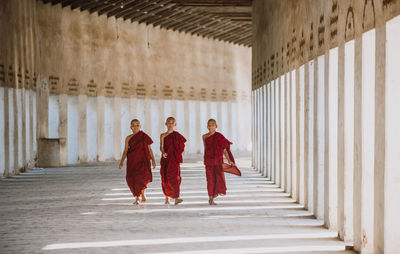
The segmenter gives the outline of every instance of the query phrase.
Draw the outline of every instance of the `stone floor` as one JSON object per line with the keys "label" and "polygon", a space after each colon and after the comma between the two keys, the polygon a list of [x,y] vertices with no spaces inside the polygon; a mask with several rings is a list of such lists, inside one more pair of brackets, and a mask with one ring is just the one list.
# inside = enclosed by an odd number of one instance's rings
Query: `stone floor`
{"label": "stone floor", "polygon": [[227,175],[227,195],[216,200],[219,205],[212,207],[208,206],[204,168],[200,162],[193,161],[182,165],[182,197],[185,201],[177,206],[167,206],[163,204],[163,197],[160,185],[159,167],[153,171],[154,179],[147,190],[148,203],[137,206],[132,205],[133,200],[125,182],[125,172],[118,169],[116,164],[69,167],[53,169],[36,169],[0,181],[0,253],[188,253],[192,254],[227,253],[231,254],[248,253],[353,253],[345,250],[344,242],[337,240],[337,234],[322,227],[322,221],[317,220],[275,185],[249,167],[249,160],[241,159],[238,163],[244,176]]}

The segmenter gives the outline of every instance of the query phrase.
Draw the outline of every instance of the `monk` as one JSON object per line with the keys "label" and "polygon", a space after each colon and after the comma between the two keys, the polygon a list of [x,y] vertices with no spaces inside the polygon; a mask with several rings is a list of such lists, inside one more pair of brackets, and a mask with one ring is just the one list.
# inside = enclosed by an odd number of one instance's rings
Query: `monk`
{"label": "monk", "polygon": [[141,126],[139,120],[133,119],[131,122],[131,129],[133,134],[127,136],[125,142],[125,146],[122,158],[119,167],[121,171],[125,159],[127,156],[127,165],[126,180],[129,187],[132,193],[136,200],[135,200],[134,204],[137,205],[139,204],[139,196],[142,197],[141,201],[142,203],[146,202],[146,198],[144,192],[147,187],[148,183],[152,182],[152,175],[150,161],[151,159],[152,163],[152,167],[155,169],[156,165],[153,153],[151,148],[152,140],[147,134],[140,130]]}
{"label": "monk", "polygon": [[[213,199],[220,195],[226,195],[226,186],[224,172],[230,173],[241,176],[241,173],[237,167],[236,167],[234,158],[230,150],[230,146],[232,143],[228,140],[220,133],[216,131],[217,127],[217,123],[215,119],[209,119],[207,123],[207,127],[209,132],[203,135],[204,150],[204,163],[206,168],[207,188],[209,199],[209,205],[216,205]],[[224,163],[224,157],[227,162],[228,163]]]}
{"label": "monk", "polygon": [[177,205],[183,201],[180,197],[180,186],[181,182],[180,169],[180,163],[182,163],[182,154],[184,150],[185,146],[186,139],[179,133],[174,130],[176,126],[176,121],[174,117],[168,117],[165,124],[167,127],[167,132],[160,134],[160,148],[162,155],[160,165],[161,163],[161,169],[160,171],[162,183],[162,189],[164,193],[165,197],[165,204],[169,204],[169,198],[175,199],[174,205]]}

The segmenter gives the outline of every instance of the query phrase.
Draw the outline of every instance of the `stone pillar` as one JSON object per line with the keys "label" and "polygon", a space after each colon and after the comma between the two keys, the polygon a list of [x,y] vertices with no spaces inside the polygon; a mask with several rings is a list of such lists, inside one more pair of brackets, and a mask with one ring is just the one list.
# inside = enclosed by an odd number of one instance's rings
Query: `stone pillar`
{"label": "stone pillar", "polygon": [[280,118],[280,89],[280,80],[278,77],[275,81],[275,103],[276,107],[275,110],[276,117],[275,115],[275,120],[276,138],[276,158],[275,177],[275,181],[274,181],[279,187],[280,185],[280,180],[281,160],[281,139]]}
{"label": "stone pillar", "polygon": [[298,76],[297,91],[297,150],[298,159],[297,157],[298,181],[297,187],[298,189],[298,201],[304,205],[304,194],[305,182],[304,175],[305,177],[304,170],[304,90],[305,74],[305,70],[304,65],[299,67],[298,73],[299,72]]}
{"label": "stone pillar", "polygon": [[[188,100],[184,100],[184,109],[183,107],[184,115],[184,132],[183,134],[187,140],[187,141],[185,144],[185,154],[187,154],[190,152],[191,142],[190,131],[190,121],[191,121],[190,117],[189,102]],[[201,136],[200,132],[199,135]]]}
{"label": "stone pillar", "polygon": [[78,124],[79,122],[78,132],[79,156],[79,161],[82,163],[87,163],[88,161],[88,147],[87,140],[88,142],[87,133],[87,95],[85,94],[79,94],[78,97],[78,110],[79,114],[78,119],[79,119]]}
{"label": "stone pillar", "polygon": [[284,79],[282,84],[284,92],[282,93],[283,97],[282,102],[283,100],[284,110],[283,125],[284,145],[283,154],[285,155],[284,158],[284,166],[282,170],[284,171],[284,175],[282,177],[283,184],[285,192],[289,192],[288,191],[289,185],[288,187],[289,181],[288,177],[289,175],[289,162],[290,164],[289,157],[290,159],[289,150],[290,150],[289,139],[290,134],[288,132],[288,123],[289,123],[288,119],[289,115],[288,112],[289,106],[290,108],[288,97],[288,76],[286,72],[284,75]]}
{"label": "stone pillar", "polygon": [[130,107],[129,105],[130,109],[129,109],[130,111],[130,121],[137,118],[137,102],[138,104],[137,98],[131,96],[130,99]]}
{"label": "stone pillar", "polygon": [[105,161],[105,99],[104,95],[98,95],[96,98],[96,102],[97,122],[97,136],[98,156],[98,161]]}
{"label": "stone pillar", "polygon": [[374,186],[374,151],[375,144],[374,139],[375,135],[374,128],[375,123],[374,119],[375,115],[370,112],[374,112],[375,108],[375,30],[372,30],[362,35],[362,72],[361,111],[362,141],[361,162],[362,166],[361,173],[361,227],[362,238],[361,253],[373,253],[373,222],[374,198],[373,200],[374,190],[370,187]]}
{"label": "stone pillar", "polygon": [[114,129],[113,127],[114,135],[114,159],[119,161],[122,155],[122,136],[121,131],[122,133],[121,126],[121,98],[119,97],[115,97],[113,98],[114,102],[114,118],[113,123]]}
{"label": "stone pillar", "polygon": [[10,128],[9,123],[10,119],[9,114],[9,89],[7,86],[7,82],[4,88],[4,123],[5,121],[4,128],[4,171],[3,176],[8,176],[10,172],[11,167],[10,162]]}
{"label": "stone pillar", "polygon": [[151,118],[152,114],[151,109],[151,101],[149,98],[145,98],[144,101],[145,106],[144,104],[145,115],[144,124],[142,122],[142,130],[148,134],[149,135],[151,135],[152,131]]}
{"label": "stone pillar", "polygon": [[286,117],[285,121],[286,125],[286,134],[285,134],[287,138],[286,143],[286,185],[285,183],[286,189],[284,190],[288,193],[292,193],[292,172],[291,168],[292,164],[291,160],[292,156],[291,151],[292,153],[291,124],[291,112],[292,108],[291,99],[291,72],[287,72],[285,75],[285,102],[286,106],[285,108],[286,112],[285,113]]}
{"label": "stone pillar", "polygon": [[275,80],[272,80],[270,85],[271,87],[270,88],[271,92],[270,93],[271,107],[270,112],[271,110],[271,124],[270,122],[271,136],[271,175],[270,177],[273,182],[275,181],[276,158],[276,136],[275,134],[276,130],[275,125],[276,115],[275,111],[276,107],[275,92]]}
{"label": "stone pillar", "polygon": [[385,150],[386,154],[385,175],[385,185],[374,185],[378,188],[384,188],[384,216],[383,220],[384,226],[384,253],[396,253],[400,248],[400,220],[398,212],[400,209],[400,172],[399,168],[400,162],[400,133],[399,135],[400,125],[399,111],[400,105],[400,75],[399,71],[400,59],[400,51],[399,47],[400,43],[400,16],[399,16],[387,22],[386,27],[386,63],[385,92],[385,108],[386,112],[385,117],[386,146]]}
{"label": "stone pillar", "polygon": [[286,93],[284,76],[282,74],[279,79],[280,95],[279,93],[280,101],[280,185],[282,189],[286,188],[285,182],[286,164],[286,159],[287,155],[285,151],[286,149],[286,144],[285,139],[286,141],[285,128],[285,110],[286,106],[285,101],[285,91]]}
{"label": "stone pillar", "polygon": [[299,201],[298,183],[299,183],[298,169],[297,165],[298,161],[297,146],[298,140],[297,125],[298,127],[297,106],[297,89],[299,78],[298,68],[291,72],[291,85],[290,89],[291,109],[291,142],[292,146],[291,157],[292,189],[291,187],[292,193],[292,198],[296,199],[296,201]]}
{"label": "stone pillar", "polygon": [[[68,146],[67,142],[68,134],[68,95],[66,94],[60,94],[59,97],[59,127],[60,151],[60,166],[64,166],[68,164]],[[99,144],[98,142],[98,147],[100,147]],[[39,115],[39,111],[38,109],[38,113]]]}
{"label": "stone pillar", "polygon": [[344,74],[343,97],[340,93],[338,98],[343,98],[343,147],[344,145],[343,154],[343,191],[341,199],[343,199],[343,208],[339,207],[339,214],[343,210],[343,241],[353,242],[353,190],[354,168],[354,89],[355,59],[355,44],[354,40],[346,43],[344,47]]}
{"label": "stone pillar", "polygon": [[41,75],[40,77],[39,75],[38,80],[40,80],[40,85],[38,88],[38,97],[37,101],[38,107],[37,105],[38,129],[38,138],[47,138],[48,136],[48,111],[49,93],[48,84],[46,79],[42,79]]}
{"label": "stone pillar", "polygon": [[304,206],[307,211],[309,208],[309,174],[310,170],[309,165],[310,165],[309,150],[309,146],[310,142],[309,138],[310,118],[309,111],[310,113],[310,80],[309,63],[307,62],[304,66],[304,90],[303,94],[304,98],[303,109],[303,116],[304,126],[303,131],[304,141],[304,145],[303,149],[304,153],[304,162],[303,166],[304,170]]}
{"label": "stone pillar", "polygon": [[268,145],[270,141],[268,137],[268,102],[269,104],[268,95],[268,84],[267,84],[265,85],[264,86],[264,96],[263,101],[264,99],[264,130],[263,128],[264,134],[264,139],[263,143],[264,147],[264,156],[263,154],[264,160],[264,164],[263,175],[264,177],[268,177],[268,154],[269,152]]}
{"label": "stone pillar", "polygon": [[[387,201],[391,202],[395,202],[395,200],[386,200],[385,191],[385,182],[387,171],[386,158],[386,136],[387,138],[386,129],[386,108],[387,104],[386,97],[388,94],[386,91],[388,82],[386,82],[386,39],[386,24],[378,19],[376,26],[375,76],[375,147],[374,170],[374,240],[373,238],[374,248],[373,253],[379,254],[384,253],[389,253],[385,248],[386,235],[385,226],[387,223],[391,223],[386,216],[385,206]],[[390,96],[388,101],[390,101],[394,98]],[[396,222],[392,222],[395,226]],[[357,238],[355,234],[353,238]],[[398,243],[400,241],[394,240]],[[394,59],[392,57],[388,59]]]}
{"label": "stone pillar", "polygon": [[[200,149],[203,147],[203,143],[201,130],[202,130],[201,126],[207,124],[207,122],[202,123],[201,121],[200,110],[200,101],[196,100],[195,103],[195,120],[196,118],[195,122],[200,124],[196,124],[196,130],[195,128],[196,138],[196,150],[195,152],[199,154],[202,150]],[[207,118],[206,122],[208,120],[208,116]],[[207,114],[206,114],[207,116],[209,115]],[[209,112],[208,110],[207,112]],[[208,104],[209,106],[209,103]]]}
{"label": "stone pillar", "polygon": [[354,165],[353,194],[354,237],[354,243],[355,249],[359,251],[362,243],[361,242],[362,237],[361,226],[361,190],[362,150],[362,127],[361,122],[362,120],[361,116],[362,112],[362,67],[362,38],[358,37],[355,40],[355,56],[354,69],[355,73],[354,80]]}
{"label": "stone pillar", "polygon": [[325,175],[324,179],[325,187],[325,223],[329,229],[336,230],[337,228],[337,177],[338,173],[337,171],[338,133],[337,127],[338,127],[338,47],[332,49],[326,54],[325,67],[325,81],[326,79],[325,88]]}

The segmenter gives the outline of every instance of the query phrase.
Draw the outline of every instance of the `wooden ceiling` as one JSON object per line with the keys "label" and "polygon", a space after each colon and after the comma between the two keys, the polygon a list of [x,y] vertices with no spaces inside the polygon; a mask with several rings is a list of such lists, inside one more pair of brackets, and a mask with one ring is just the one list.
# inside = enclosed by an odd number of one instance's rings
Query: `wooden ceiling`
{"label": "wooden ceiling", "polygon": [[166,29],[214,39],[251,47],[252,35],[252,31],[251,0],[40,0],[45,3],[60,4],[64,7],[68,6],[72,9],[78,8],[82,11],[96,12],[99,15],[107,15],[107,17],[112,17],[121,18],[135,22],[143,23]]}

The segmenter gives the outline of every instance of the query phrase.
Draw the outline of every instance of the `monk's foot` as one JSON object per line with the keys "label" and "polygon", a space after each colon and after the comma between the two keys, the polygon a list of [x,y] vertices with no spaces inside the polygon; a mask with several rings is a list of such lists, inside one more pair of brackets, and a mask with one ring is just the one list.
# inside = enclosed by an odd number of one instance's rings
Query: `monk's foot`
{"label": "monk's foot", "polygon": [[179,205],[178,204],[183,202],[183,199],[180,198],[176,198],[175,201],[175,205]]}
{"label": "monk's foot", "polygon": [[209,205],[217,205],[214,201],[214,199],[209,199]]}
{"label": "monk's foot", "polygon": [[168,205],[170,204],[169,200],[170,199],[166,197],[165,200],[165,204]]}
{"label": "monk's foot", "polygon": [[144,203],[148,200],[144,197],[142,197],[141,202]]}
{"label": "monk's foot", "polygon": [[132,204],[136,205],[139,205],[139,200],[135,200],[136,201]]}

